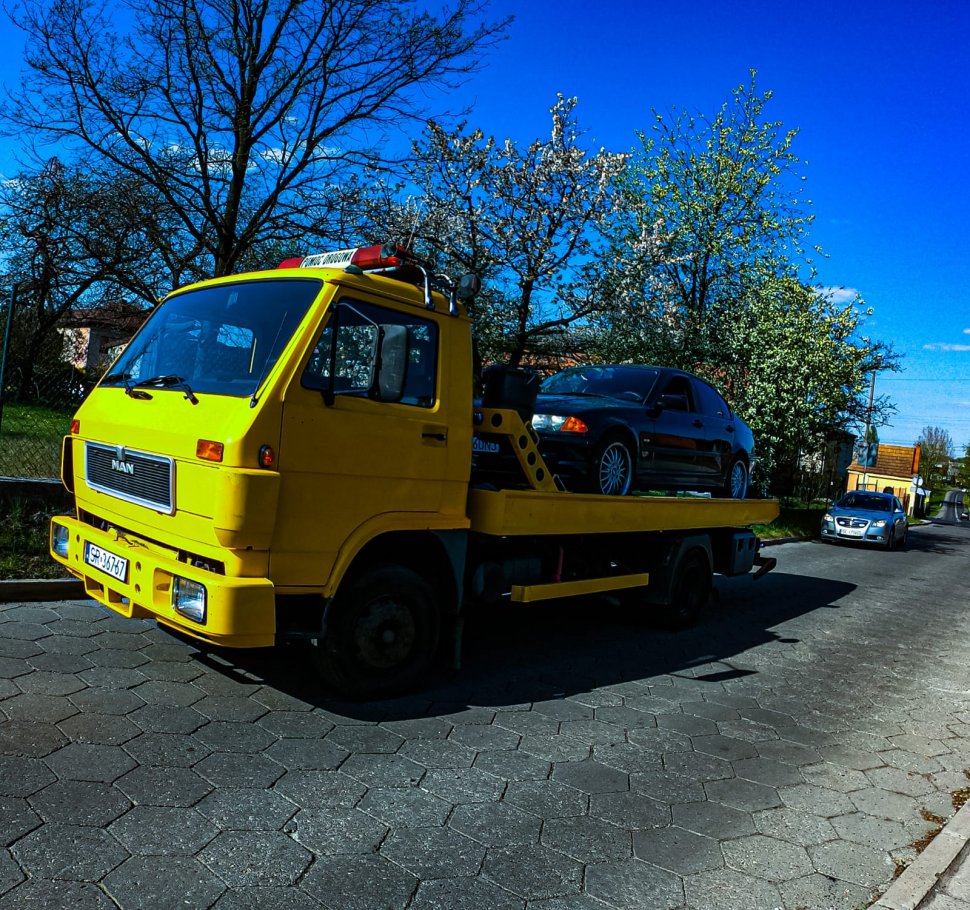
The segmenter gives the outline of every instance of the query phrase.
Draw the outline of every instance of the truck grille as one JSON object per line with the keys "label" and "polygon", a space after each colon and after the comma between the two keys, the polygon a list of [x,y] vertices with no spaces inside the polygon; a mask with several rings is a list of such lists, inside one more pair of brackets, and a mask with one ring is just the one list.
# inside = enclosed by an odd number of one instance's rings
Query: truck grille
{"label": "truck grille", "polygon": [[169,514],[174,511],[174,464],[171,458],[128,450],[123,447],[87,442],[86,447],[86,478],[89,487],[127,501],[143,505]]}

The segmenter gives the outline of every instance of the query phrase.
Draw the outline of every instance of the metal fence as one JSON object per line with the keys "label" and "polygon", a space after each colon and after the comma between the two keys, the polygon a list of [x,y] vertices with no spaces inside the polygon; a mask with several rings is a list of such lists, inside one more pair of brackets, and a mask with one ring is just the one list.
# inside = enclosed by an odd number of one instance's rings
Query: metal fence
{"label": "metal fence", "polygon": [[71,418],[83,397],[86,386],[86,372],[77,366],[80,355],[77,334],[53,329],[41,335],[36,329],[36,318],[27,306],[18,303],[16,295],[10,293],[2,303],[2,356],[0,363],[0,477],[27,478],[57,478],[59,474],[61,439],[69,432]]}

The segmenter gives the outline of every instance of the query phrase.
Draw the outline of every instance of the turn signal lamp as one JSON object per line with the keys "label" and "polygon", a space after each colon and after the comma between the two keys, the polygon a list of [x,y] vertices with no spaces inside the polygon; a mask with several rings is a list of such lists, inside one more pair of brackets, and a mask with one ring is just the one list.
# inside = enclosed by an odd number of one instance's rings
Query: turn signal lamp
{"label": "turn signal lamp", "polygon": [[197,441],[196,456],[201,459],[216,462],[223,461],[224,443],[201,439]]}
{"label": "turn signal lamp", "polygon": [[70,426],[70,432],[73,436],[79,434],[80,430],[80,422],[78,418],[72,418]]}
{"label": "turn signal lamp", "polygon": [[585,422],[578,418],[570,415],[563,423],[560,432],[587,433],[588,431],[588,427]]}
{"label": "turn signal lamp", "polygon": [[259,465],[264,468],[271,468],[275,466],[276,457],[274,449],[271,446],[265,445],[260,448],[258,456]]}

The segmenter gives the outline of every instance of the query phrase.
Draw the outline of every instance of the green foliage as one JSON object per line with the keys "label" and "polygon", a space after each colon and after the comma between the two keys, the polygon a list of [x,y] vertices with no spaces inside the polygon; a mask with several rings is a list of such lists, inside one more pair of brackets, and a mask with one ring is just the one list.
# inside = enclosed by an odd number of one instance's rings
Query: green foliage
{"label": "green foliage", "polygon": [[[772,92],[757,93],[754,72],[748,87],[740,86],[711,120],[675,111],[668,117],[655,111],[652,134],[640,133],[641,148],[632,156],[621,182],[622,205],[614,230],[614,273],[610,287],[617,299],[619,315],[604,334],[603,344],[633,347],[635,359],[652,359],[690,369],[697,363],[718,360],[722,334],[751,291],[769,280],[793,274],[805,251],[805,232],[812,219],[800,205],[801,186],[795,171],[800,161],[791,149],[797,130],[782,131],[780,123],[767,120],[764,113]],[[642,349],[636,351],[639,332]]]}
{"label": "green foliage", "polygon": [[716,382],[719,378],[733,406],[754,429],[762,476],[771,476],[781,465],[789,465],[803,455],[816,452],[841,429],[864,422],[869,375],[873,369],[892,369],[895,363],[892,352],[857,335],[862,317],[858,303],[838,305],[830,297],[788,276],[750,290],[745,309],[738,308],[731,322],[723,328],[719,361],[699,368]]}
{"label": "green foliage", "polygon": [[823,504],[813,506],[782,506],[779,517],[769,525],[757,525],[752,528],[755,534],[764,539],[776,539],[790,537],[809,538],[814,539],[819,537],[822,516],[826,510]]}
{"label": "green foliage", "polygon": [[953,457],[954,445],[949,433],[944,428],[933,426],[925,426],[917,441],[921,448],[920,455],[919,472],[924,478],[925,485],[935,491],[941,491],[950,486],[950,463]]}
{"label": "green foliage", "polygon": [[0,426],[0,476],[15,477],[50,478],[59,476],[61,443],[62,439],[69,431],[73,409],[58,409],[19,403],[5,403]]}
{"label": "green foliage", "polygon": [[[755,431],[761,487],[782,466],[791,467],[803,455],[817,452],[839,431],[862,422],[867,403],[868,373],[897,367],[892,350],[860,334],[866,312],[858,299],[842,305],[810,283],[813,273],[806,235],[812,218],[806,211],[793,143],[797,134],[765,116],[772,92],[758,93],[753,72],[749,86],[740,86],[711,120],[676,112],[670,117],[655,113],[653,136],[641,135],[641,146],[620,180],[624,205],[614,232],[614,269],[608,286],[613,298],[602,320],[591,328],[591,349],[605,360],[652,362],[694,370],[722,389],[726,398]],[[875,407],[877,417],[888,407],[882,398]]]}
{"label": "green foliage", "polygon": [[49,522],[52,515],[58,514],[58,510],[27,499],[19,499],[0,505],[0,579],[22,578],[52,578],[63,577],[66,573],[50,556],[48,550]]}

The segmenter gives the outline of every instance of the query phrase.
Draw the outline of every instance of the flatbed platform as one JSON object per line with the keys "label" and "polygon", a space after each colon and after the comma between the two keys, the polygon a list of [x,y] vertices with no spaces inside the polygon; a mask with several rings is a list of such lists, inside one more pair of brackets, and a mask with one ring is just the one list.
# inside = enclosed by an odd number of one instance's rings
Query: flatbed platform
{"label": "flatbed platform", "polygon": [[685,496],[641,496],[611,497],[599,495],[530,490],[491,490],[474,488],[469,491],[468,508],[472,531],[493,536],[511,536],[676,531],[746,526],[771,523],[779,514],[778,500],[740,500]]}

